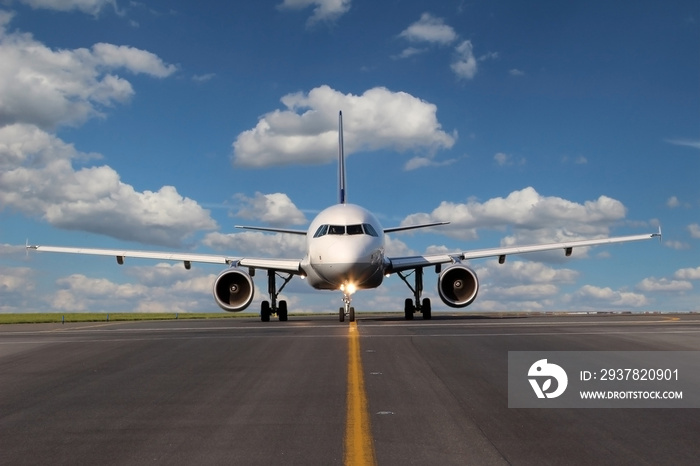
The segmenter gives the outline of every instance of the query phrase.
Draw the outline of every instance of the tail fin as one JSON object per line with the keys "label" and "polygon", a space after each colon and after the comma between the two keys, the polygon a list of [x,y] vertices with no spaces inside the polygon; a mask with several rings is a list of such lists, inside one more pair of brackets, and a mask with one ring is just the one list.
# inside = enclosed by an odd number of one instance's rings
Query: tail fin
{"label": "tail fin", "polygon": [[339,204],[346,204],[346,187],[345,164],[343,141],[342,110],[339,113],[339,170]]}

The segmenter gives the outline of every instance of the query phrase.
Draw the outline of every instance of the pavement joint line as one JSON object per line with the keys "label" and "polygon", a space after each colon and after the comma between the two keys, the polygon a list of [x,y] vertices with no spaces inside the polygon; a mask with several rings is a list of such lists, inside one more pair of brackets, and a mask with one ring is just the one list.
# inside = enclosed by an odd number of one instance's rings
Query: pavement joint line
{"label": "pavement joint line", "polygon": [[344,445],[344,462],[345,466],[364,465],[377,465],[371,430],[371,424],[368,409],[367,395],[365,389],[359,338],[359,333],[356,322],[350,322],[348,329],[348,357],[347,392],[346,423]]}

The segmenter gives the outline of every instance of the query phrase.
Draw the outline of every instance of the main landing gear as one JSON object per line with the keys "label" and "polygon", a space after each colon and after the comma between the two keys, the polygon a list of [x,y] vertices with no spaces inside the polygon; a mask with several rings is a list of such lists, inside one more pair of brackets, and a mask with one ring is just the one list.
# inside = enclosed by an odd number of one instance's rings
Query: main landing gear
{"label": "main landing gear", "polygon": [[286,277],[280,276],[284,281],[281,287],[277,291],[276,282],[277,273],[273,270],[267,270],[268,280],[268,293],[271,301],[263,301],[261,304],[261,310],[260,314],[262,322],[269,322],[271,315],[277,314],[279,321],[288,321],[288,313],[287,302],[284,300],[277,302],[277,299],[282,290],[293,277],[293,274],[288,274]]}
{"label": "main landing gear", "polygon": [[[416,268],[414,271],[406,275],[405,275],[398,271],[397,274],[406,284],[413,293],[415,298],[407,298],[405,301],[404,311],[406,320],[413,320],[415,312],[420,312],[425,320],[431,319],[432,315],[431,310],[431,302],[429,298],[424,298],[421,302],[421,297],[423,290],[423,268]],[[414,287],[409,283],[408,278],[412,273],[414,276]]]}
{"label": "main landing gear", "polygon": [[355,321],[355,308],[350,306],[351,302],[351,295],[346,293],[345,292],[343,297],[344,307],[339,307],[339,322],[344,322],[346,315],[350,323]]}

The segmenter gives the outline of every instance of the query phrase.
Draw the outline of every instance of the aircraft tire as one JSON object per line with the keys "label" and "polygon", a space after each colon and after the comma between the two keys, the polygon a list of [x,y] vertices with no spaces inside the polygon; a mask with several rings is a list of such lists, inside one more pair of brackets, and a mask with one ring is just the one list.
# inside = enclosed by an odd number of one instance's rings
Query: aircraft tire
{"label": "aircraft tire", "polygon": [[354,307],[350,307],[349,310],[349,322],[355,322],[355,311]]}
{"label": "aircraft tire", "polygon": [[405,319],[408,320],[413,320],[413,316],[415,309],[412,299],[408,298],[405,301],[404,311],[405,313]]}
{"label": "aircraft tire", "polygon": [[278,314],[279,320],[279,321],[283,322],[288,320],[288,312],[287,301],[283,300],[279,302]]}
{"label": "aircraft tire", "polygon": [[431,306],[431,302],[429,298],[424,298],[422,302],[422,309],[423,319],[426,320],[430,320],[432,317]]}
{"label": "aircraft tire", "polygon": [[262,323],[263,322],[269,322],[271,313],[270,309],[270,305],[269,301],[262,301],[261,306],[261,312],[260,314]]}
{"label": "aircraft tire", "polygon": [[344,308],[342,307],[340,308],[339,309],[339,322],[344,322],[345,318]]}

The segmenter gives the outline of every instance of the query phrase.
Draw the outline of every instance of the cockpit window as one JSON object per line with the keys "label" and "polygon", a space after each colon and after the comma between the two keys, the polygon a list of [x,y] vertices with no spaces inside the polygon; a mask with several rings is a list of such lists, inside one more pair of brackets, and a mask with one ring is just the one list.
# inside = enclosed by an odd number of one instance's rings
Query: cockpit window
{"label": "cockpit window", "polygon": [[332,235],[344,235],[345,233],[345,226],[341,225],[331,225],[330,224],[328,233]]}
{"label": "cockpit window", "polygon": [[357,224],[355,225],[348,225],[347,228],[347,234],[350,235],[359,235],[363,234],[363,229],[361,224]]}
{"label": "cockpit window", "polygon": [[374,228],[368,223],[358,224],[345,226],[343,225],[322,225],[318,227],[313,237],[318,238],[328,234],[333,235],[360,235],[364,234],[375,237],[379,236]]}
{"label": "cockpit window", "polygon": [[378,235],[374,228],[369,224],[365,223],[363,225],[365,233],[369,235],[374,237],[378,237]]}
{"label": "cockpit window", "polygon": [[314,238],[317,238],[326,235],[328,230],[329,225],[321,225],[317,230],[315,234],[314,233]]}

